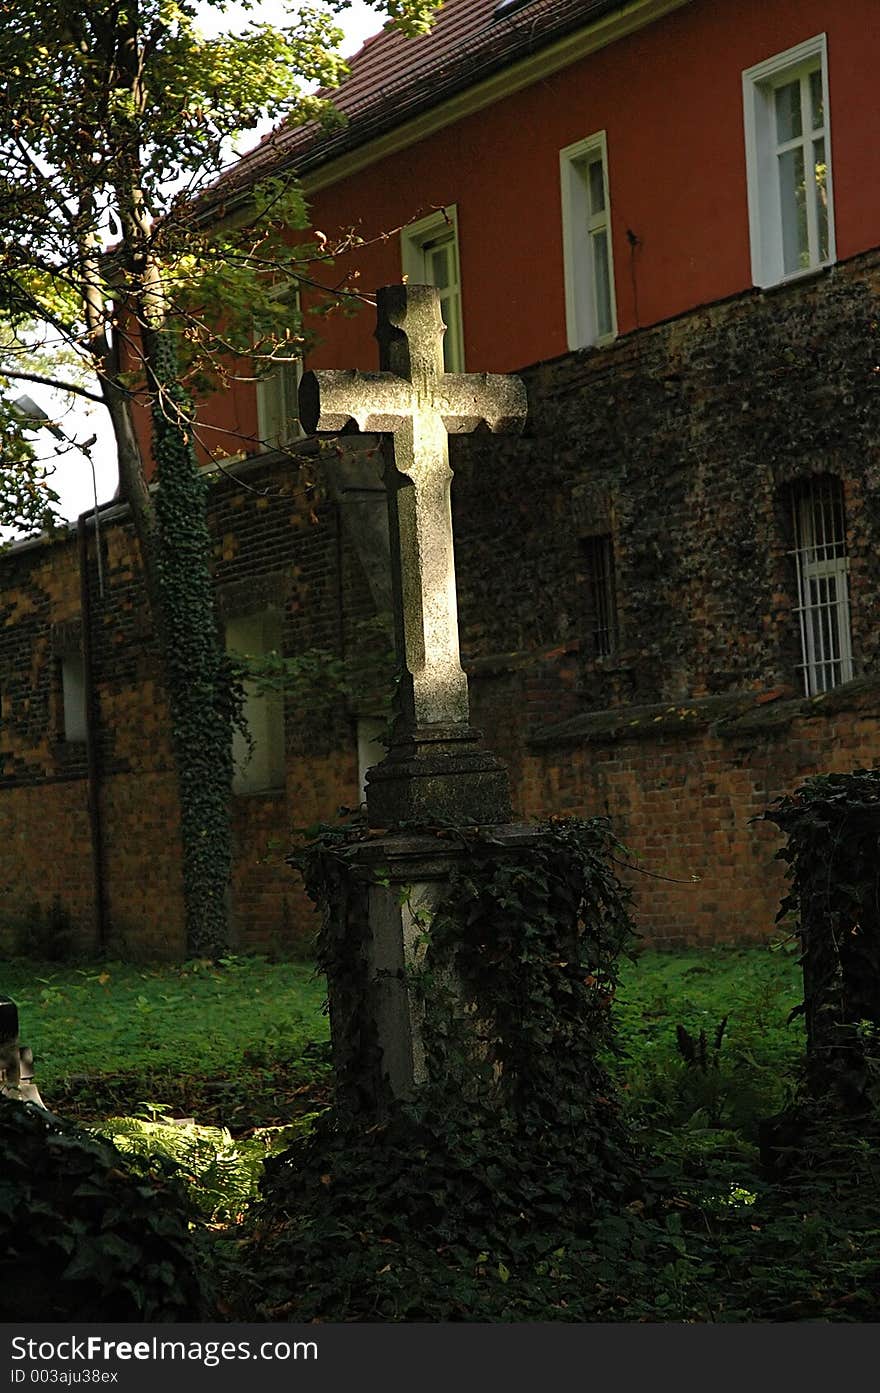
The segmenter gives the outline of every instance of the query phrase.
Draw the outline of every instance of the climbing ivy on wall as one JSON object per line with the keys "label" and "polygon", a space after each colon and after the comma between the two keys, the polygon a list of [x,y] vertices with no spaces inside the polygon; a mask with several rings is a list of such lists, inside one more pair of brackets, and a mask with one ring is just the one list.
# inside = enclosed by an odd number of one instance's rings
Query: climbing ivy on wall
{"label": "climbing ivy on wall", "polygon": [[157,467],[156,515],[158,535],[157,564],[166,683],[179,788],[184,891],[188,951],[195,956],[217,956],[228,947],[228,889],[231,865],[230,796],[233,766],[232,737],[235,721],[242,721],[242,688],[220,643],[209,567],[210,545],[206,513],[206,484],[199,470],[191,436],[181,423],[191,417],[191,406],[178,382],[175,348],[167,333],[156,336],[154,371],[159,386],[153,410],[154,448]]}

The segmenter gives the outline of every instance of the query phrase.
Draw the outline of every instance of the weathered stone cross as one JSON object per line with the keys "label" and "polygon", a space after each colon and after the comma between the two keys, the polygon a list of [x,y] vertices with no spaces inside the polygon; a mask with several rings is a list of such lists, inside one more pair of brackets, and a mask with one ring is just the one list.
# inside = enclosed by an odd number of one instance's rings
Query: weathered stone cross
{"label": "weathered stone cross", "polygon": [[[426,812],[458,814],[478,821],[492,807],[485,776],[499,767],[485,752],[467,751],[462,742],[476,743],[479,737],[469,726],[467,680],[460,664],[447,435],[470,432],[485,424],[493,432],[520,431],[527,415],[525,387],[517,376],[443,372],[443,326],[437,290],[427,286],[395,285],[378,290],[377,307],[380,372],[324,371],[305,373],[300,387],[300,417],[306,432],[339,432],[353,427],[390,436],[386,473],[391,539],[391,559],[398,655],[403,670],[394,738],[389,756],[371,775],[367,801],[373,825]],[[389,801],[378,793],[384,778],[410,779],[429,776],[431,786]],[[448,774],[459,789],[483,769],[483,795],[450,800],[453,783],[440,792],[435,779]],[[503,807],[486,820],[504,820]]]}

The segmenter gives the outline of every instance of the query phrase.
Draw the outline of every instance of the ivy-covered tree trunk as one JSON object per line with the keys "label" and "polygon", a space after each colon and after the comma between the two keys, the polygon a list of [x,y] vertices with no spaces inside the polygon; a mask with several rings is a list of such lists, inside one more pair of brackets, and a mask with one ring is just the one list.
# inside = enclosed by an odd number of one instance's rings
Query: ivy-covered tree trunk
{"label": "ivy-covered tree trunk", "polygon": [[216,623],[210,567],[210,540],[206,516],[206,484],[198,466],[192,438],[186,427],[190,405],[178,383],[175,347],[168,332],[152,335],[151,367],[154,378],[153,439],[157,470],[156,513],[157,532],[156,571],[159,627],[179,789],[187,949],[194,956],[217,957],[229,948],[228,890],[231,864],[230,804],[235,686]]}

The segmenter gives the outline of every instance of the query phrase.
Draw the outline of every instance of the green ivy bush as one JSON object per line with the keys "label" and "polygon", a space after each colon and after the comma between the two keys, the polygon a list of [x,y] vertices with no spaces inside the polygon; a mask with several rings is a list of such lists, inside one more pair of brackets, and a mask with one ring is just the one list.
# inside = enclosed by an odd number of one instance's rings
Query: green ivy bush
{"label": "green ivy bush", "polygon": [[154,1156],[135,1162],[110,1145],[35,1106],[0,1098],[0,1297],[0,1320],[182,1321],[199,1319],[204,1313],[206,1296],[199,1273],[203,1255],[197,1252],[191,1226],[197,1216],[172,1170]]}
{"label": "green ivy bush", "polygon": [[234,727],[244,728],[242,686],[220,642],[215,615],[206,506],[207,482],[198,465],[192,434],[183,424],[191,418],[191,404],[180,384],[176,348],[168,331],[156,336],[153,363],[156,390],[153,407],[153,448],[157,466],[155,495],[159,624],[163,654],[163,674],[170,708],[172,741],[178,782],[187,945],[191,955],[219,959],[229,949],[228,894],[231,863],[230,798],[233,770],[232,740]]}
{"label": "green ivy bush", "polygon": [[812,777],[790,795],[777,800],[763,816],[782,830],[788,839],[777,856],[787,865],[790,888],[781,905],[779,919],[792,915],[801,950],[804,985],[803,1011],[806,1026],[808,1091],[814,1097],[827,1097],[848,1114],[877,1109],[880,1099],[880,859],[880,768]]}

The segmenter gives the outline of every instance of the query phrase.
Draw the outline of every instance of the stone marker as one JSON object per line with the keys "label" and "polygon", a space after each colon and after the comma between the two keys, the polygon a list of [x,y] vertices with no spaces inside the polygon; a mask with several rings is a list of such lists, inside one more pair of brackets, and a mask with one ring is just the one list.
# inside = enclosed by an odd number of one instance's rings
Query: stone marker
{"label": "stone marker", "polygon": [[482,425],[494,432],[520,431],[528,414],[525,389],[519,377],[505,375],[444,373],[443,364],[443,326],[437,290],[428,286],[392,285],[377,291],[380,372],[324,371],[304,373],[300,389],[300,416],[305,431],[338,433],[352,428],[387,435],[385,481],[388,501],[397,656],[402,672],[390,752],[368,775],[367,806],[371,826],[439,818],[466,823],[500,823],[511,817],[506,771],[480,744],[480,735],[469,726],[467,679],[460,662],[450,492],[448,434],[472,432]]}
{"label": "stone marker", "polygon": [[17,1006],[10,998],[0,998],[0,1096],[44,1106],[38,1090],[33,1081],[33,1054],[29,1047],[19,1045],[19,1027]]}

